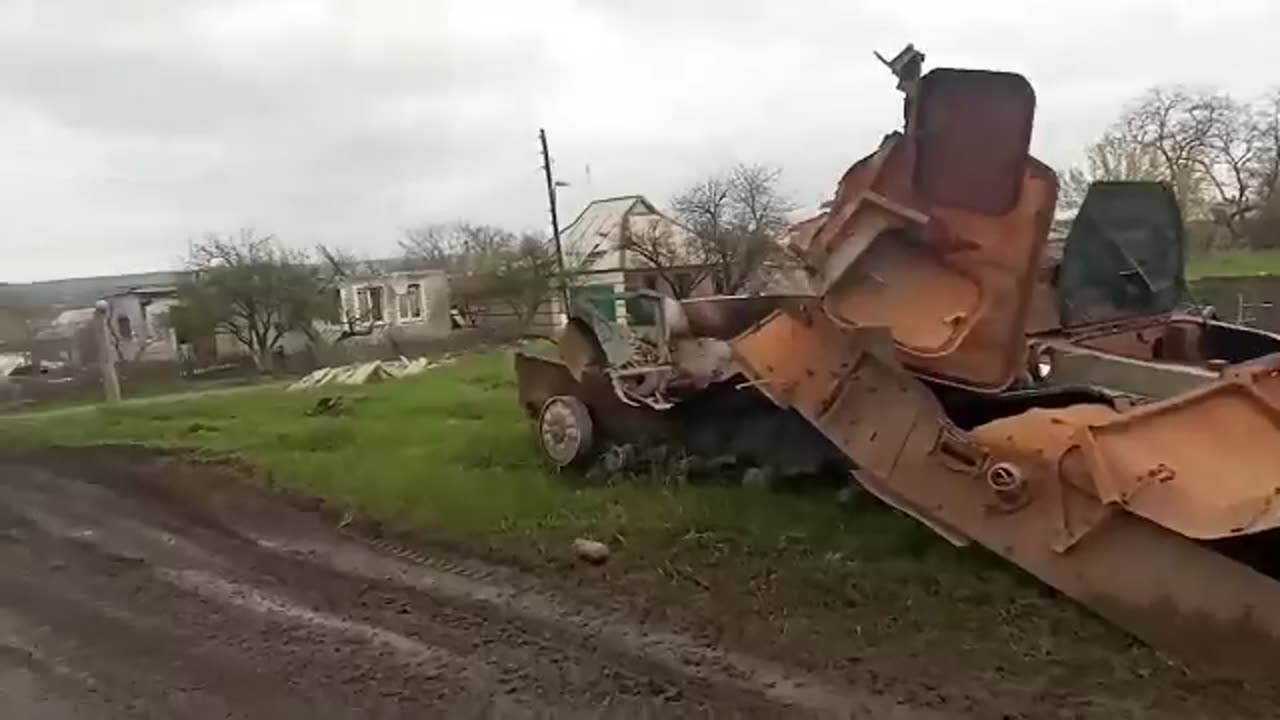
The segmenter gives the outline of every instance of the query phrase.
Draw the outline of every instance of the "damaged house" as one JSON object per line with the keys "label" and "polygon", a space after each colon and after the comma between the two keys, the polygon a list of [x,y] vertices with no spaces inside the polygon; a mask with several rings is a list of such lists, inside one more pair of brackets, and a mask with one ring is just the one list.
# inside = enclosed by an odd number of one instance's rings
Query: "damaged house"
{"label": "damaged house", "polygon": [[344,340],[366,338],[371,342],[381,341],[390,332],[400,339],[432,339],[448,334],[451,329],[449,283],[445,272],[433,269],[380,271],[376,265],[342,280],[338,289],[341,323],[337,328],[326,328],[326,332]]}

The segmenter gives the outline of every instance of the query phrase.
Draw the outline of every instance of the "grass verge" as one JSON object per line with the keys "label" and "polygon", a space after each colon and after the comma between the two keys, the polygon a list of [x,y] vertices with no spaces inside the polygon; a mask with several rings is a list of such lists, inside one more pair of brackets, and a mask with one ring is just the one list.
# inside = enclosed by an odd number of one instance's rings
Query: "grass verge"
{"label": "grass verge", "polygon": [[[895,556],[932,538],[889,513],[860,519],[873,525],[852,533],[852,517],[824,496],[822,500],[706,486],[639,486],[627,483],[587,488],[543,465],[530,428],[515,401],[515,382],[509,353],[492,351],[409,379],[355,388],[331,387],[301,392],[272,388],[96,408],[68,415],[14,417],[0,423],[0,438],[8,444],[32,446],[131,442],[167,447],[191,447],[234,453],[270,471],[277,484],[377,518],[417,526],[448,537],[508,542],[515,550],[546,545],[584,534],[636,543],[661,543],[713,528],[748,551],[765,551],[802,536],[817,547],[848,550],[855,541],[860,554]],[[309,415],[320,397],[342,395],[346,411],[335,415]]]}
{"label": "grass verge", "polygon": [[1212,254],[1190,258],[1186,269],[1188,280],[1194,280],[1210,277],[1246,276],[1251,275],[1280,274],[1280,249],[1257,250],[1244,249],[1216,252]]}
{"label": "grass verge", "polygon": [[[917,524],[868,500],[851,509],[834,504],[831,493],[805,496],[729,487],[620,484],[587,487],[546,467],[539,456],[528,422],[517,406],[510,353],[492,352],[473,356],[413,378],[357,388],[329,388],[293,393],[276,388],[93,409],[74,414],[9,418],[0,422],[0,444],[35,446],[128,442],[170,447],[194,447],[235,454],[270,472],[274,483],[289,490],[322,498],[329,504],[449,541],[478,542],[530,559],[557,554],[576,536],[593,536],[642,554],[696,550],[707,557],[785,557],[791,562],[827,565],[826,577],[842,563],[899,565],[907,558],[921,574],[953,573],[958,561],[982,576],[971,587],[984,595],[1016,582],[1004,574],[994,588],[984,566],[973,564]],[[345,414],[309,415],[320,396],[344,395]]]}

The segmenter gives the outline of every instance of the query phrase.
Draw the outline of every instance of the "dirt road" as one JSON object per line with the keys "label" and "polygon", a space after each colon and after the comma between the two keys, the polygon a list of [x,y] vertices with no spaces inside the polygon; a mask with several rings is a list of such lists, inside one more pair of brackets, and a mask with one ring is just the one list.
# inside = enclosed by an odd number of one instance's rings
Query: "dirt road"
{"label": "dirt road", "polygon": [[991,627],[952,627],[940,616],[905,625],[911,608],[861,606],[756,608],[734,575],[706,577],[717,593],[672,591],[672,586],[567,564],[526,571],[438,548],[399,546],[243,479],[249,470],[128,447],[0,454],[0,718],[40,720],[119,718],[293,718],[758,717],[1111,719],[1274,718],[1280,691],[1272,687],[1196,677],[1184,668],[1077,633],[1078,628],[1038,626],[1009,646]]}
{"label": "dirt road", "polygon": [[938,718],[850,687],[836,686],[760,658],[729,652],[619,613],[576,604],[518,571],[462,560],[404,552],[344,532],[325,520],[244,485],[201,478],[199,491],[177,466],[136,461],[126,450],[0,456],[0,717],[41,719],[139,717],[171,718],[606,717],[743,717],[806,716]]}

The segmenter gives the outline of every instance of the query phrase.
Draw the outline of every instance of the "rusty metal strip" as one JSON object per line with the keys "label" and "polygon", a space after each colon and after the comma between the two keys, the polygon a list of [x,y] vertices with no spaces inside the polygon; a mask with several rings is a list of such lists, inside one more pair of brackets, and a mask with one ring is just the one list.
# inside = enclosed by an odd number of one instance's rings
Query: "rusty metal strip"
{"label": "rusty metal strip", "polygon": [[1145,398],[1161,399],[1173,397],[1216,382],[1221,377],[1218,373],[1196,366],[1130,358],[1078,346],[1068,341],[1036,342],[1037,350],[1050,352],[1051,367],[1050,374],[1040,383],[1045,386],[1072,387],[1092,385]]}

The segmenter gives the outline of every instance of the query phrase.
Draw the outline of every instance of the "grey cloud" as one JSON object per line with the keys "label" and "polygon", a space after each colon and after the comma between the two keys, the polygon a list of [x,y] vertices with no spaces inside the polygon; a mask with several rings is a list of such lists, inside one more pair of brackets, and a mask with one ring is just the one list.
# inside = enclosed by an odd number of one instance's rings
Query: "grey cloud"
{"label": "grey cloud", "polygon": [[1211,82],[1243,94],[1264,90],[1280,57],[1269,30],[1280,25],[1280,7],[1267,0],[1209,4],[1179,0],[1111,0],[1068,4],[1046,0],[958,4],[947,0],[793,0],[647,0],[271,0],[15,0],[0,5],[0,134],[11,148],[0,171],[0,280],[159,268],[180,260],[187,236],[251,223],[300,246],[323,240],[369,254],[392,252],[401,227],[421,222],[467,217],[519,227],[544,227],[546,211],[536,149],[537,128],[548,127],[558,172],[573,184],[561,194],[567,217],[593,196],[642,191],[661,204],[681,185],[712,169],[740,160],[778,163],[797,201],[811,205],[830,192],[839,174],[899,121],[898,97],[871,50],[894,51],[910,40],[927,50],[930,65],[996,67],[1023,71],[1037,87],[1040,108],[1033,149],[1055,166],[1072,161],[1128,98],[1154,83]]}
{"label": "grey cloud", "polygon": [[335,57],[273,68],[274,58],[263,56],[260,67],[232,67],[199,57],[166,57],[149,52],[121,50],[0,48],[0,96],[47,113],[52,121],[71,128],[112,133],[165,134],[226,133],[233,136],[257,136],[376,123],[385,115],[401,112],[404,98],[418,100],[413,110],[425,116],[444,115],[474,96],[501,95],[531,80],[540,58],[536,52],[515,48],[498,56],[448,58],[438,49],[435,57],[407,66],[345,64]]}

